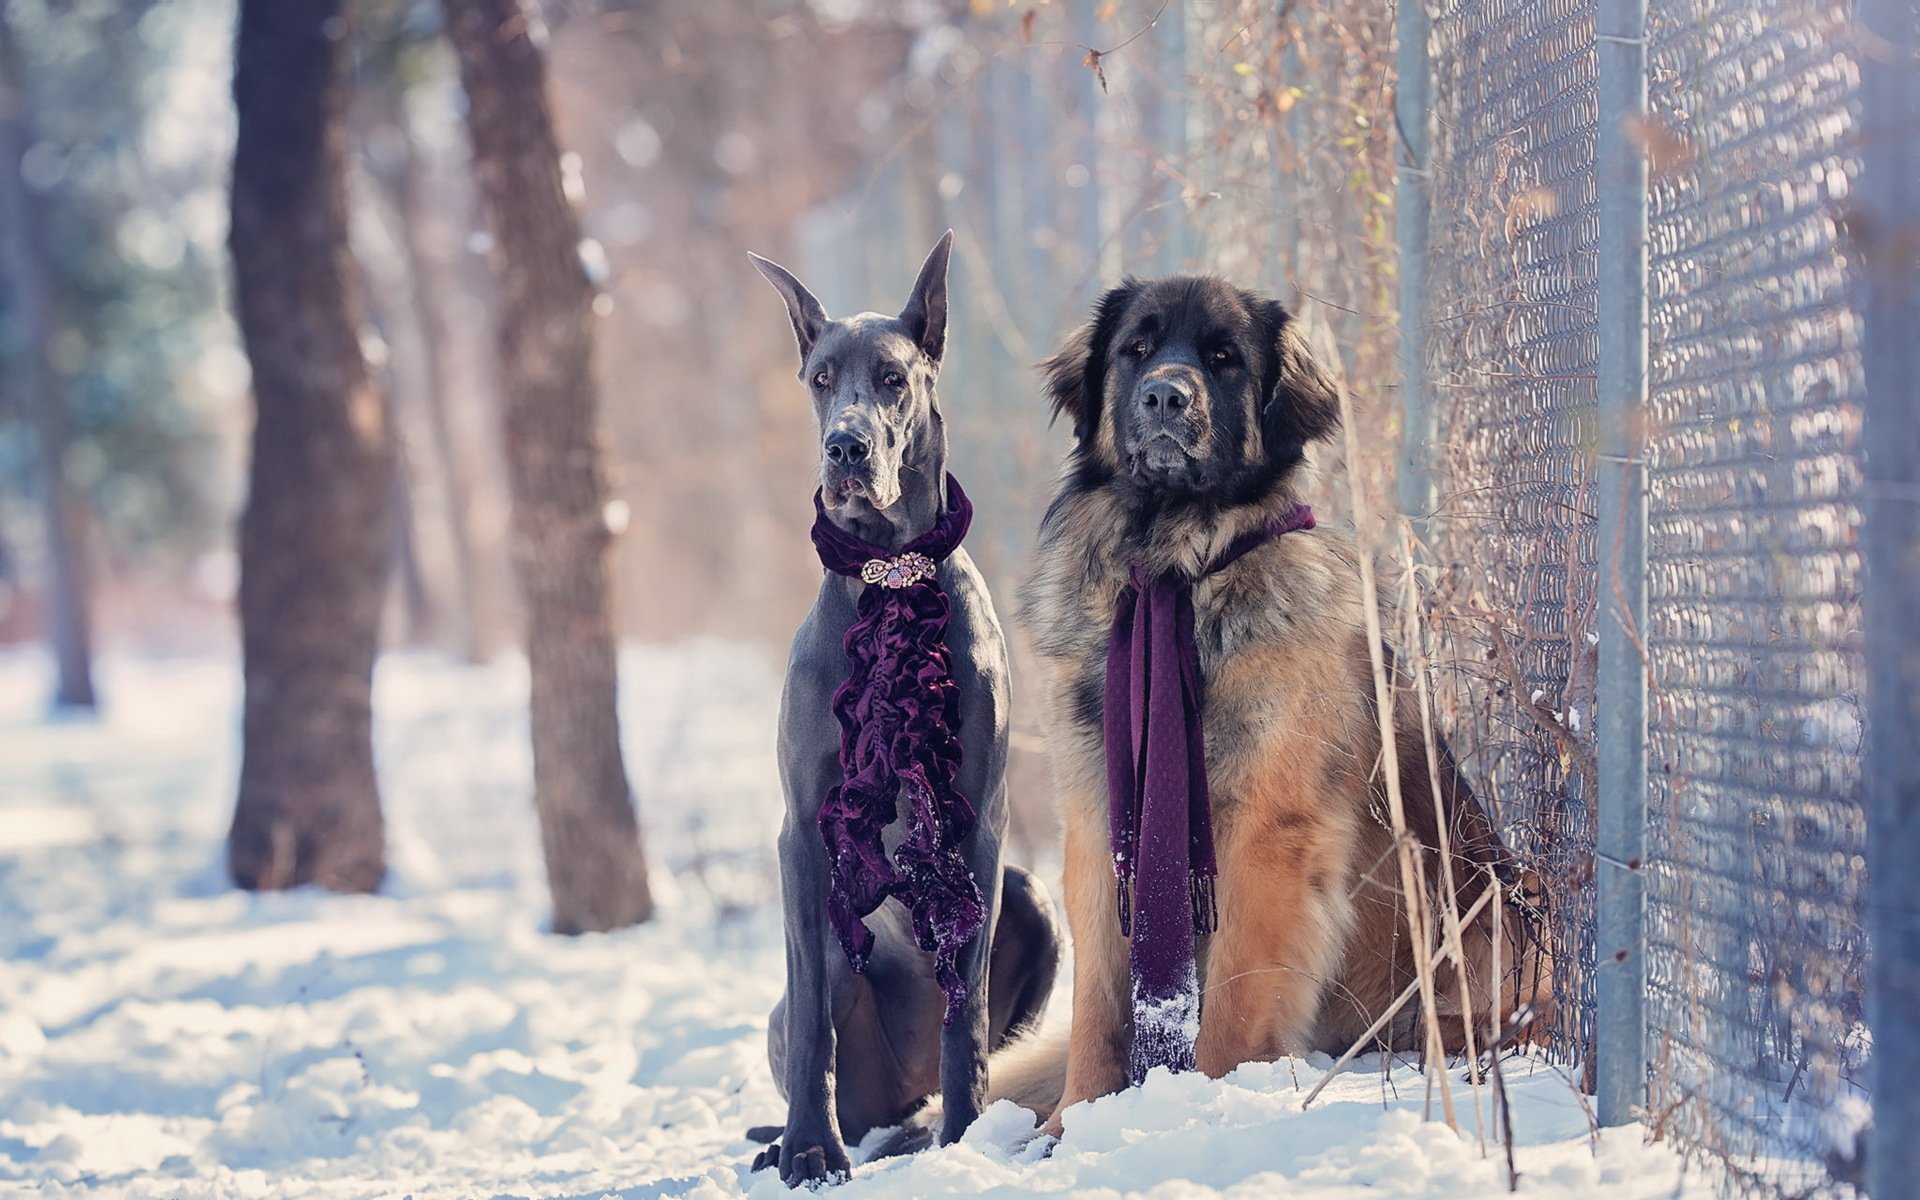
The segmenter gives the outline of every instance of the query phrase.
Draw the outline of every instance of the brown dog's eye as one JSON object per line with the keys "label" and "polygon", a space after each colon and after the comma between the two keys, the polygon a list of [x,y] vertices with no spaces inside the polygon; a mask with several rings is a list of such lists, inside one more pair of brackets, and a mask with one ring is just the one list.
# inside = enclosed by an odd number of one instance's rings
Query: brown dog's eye
{"label": "brown dog's eye", "polygon": [[899,372],[887,372],[883,377],[882,382],[885,387],[897,390],[904,387],[906,381]]}
{"label": "brown dog's eye", "polygon": [[1220,366],[1224,366],[1233,362],[1235,358],[1233,350],[1227,347],[1221,347],[1216,349],[1210,354],[1211,363]]}
{"label": "brown dog's eye", "polygon": [[1132,357],[1144,357],[1149,351],[1149,342],[1144,338],[1138,338],[1128,343],[1126,350]]}
{"label": "brown dog's eye", "polygon": [[827,388],[829,383],[829,379],[828,374],[824,369],[815,374],[812,381],[814,388],[823,390]]}

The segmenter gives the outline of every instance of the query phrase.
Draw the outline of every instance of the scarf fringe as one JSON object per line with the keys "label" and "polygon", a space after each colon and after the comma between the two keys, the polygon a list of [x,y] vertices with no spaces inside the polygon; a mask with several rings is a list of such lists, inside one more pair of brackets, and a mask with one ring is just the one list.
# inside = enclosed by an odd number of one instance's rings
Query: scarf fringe
{"label": "scarf fringe", "polygon": [[1209,934],[1218,930],[1219,920],[1215,878],[1210,872],[1195,870],[1189,874],[1190,895],[1195,933],[1200,934]]}

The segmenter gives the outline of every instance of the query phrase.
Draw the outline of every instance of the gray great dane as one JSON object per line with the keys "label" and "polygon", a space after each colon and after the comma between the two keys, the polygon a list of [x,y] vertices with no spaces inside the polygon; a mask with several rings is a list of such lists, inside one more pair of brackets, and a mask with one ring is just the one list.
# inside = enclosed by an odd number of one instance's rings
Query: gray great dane
{"label": "gray great dane", "polygon": [[[956,960],[967,991],[953,1021],[943,1024],[947,1001],[899,899],[890,898],[865,921],[876,940],[865,972],[855,973],[826,919],[830,866],[818,820],[823,798],[841,781],[840,726],[830,705],[849,668],[843,642],[865,583],[829,572],[792,645],[778,733],[787,812],[779,840],[786,952],[786,992],[770,1018],[768,1058],[788,1110],[785,1125],[749,1131],[761,1141],[776,1139],[755,1161],[755,1169],[776,1165],[788,1185],[844,1178],[851,1168],[847,1147],[877,1128],[902,1124],[937,1090],[941,1144],[958,1140],[985,1103],[988,1054],[1012,1034],[1038,1022],[1051,992],[1062,948],[1058,924],[1044,888],[1024,870],[1001,864],[1008,809],[1003,776],[1007,753],[1009,672],[1005,640],[984,582],[963,547],[939,564],[937,577],[951,604],[946,640],[959,699],[961,756],[957,788],[977,809],[978,823],[958,847],[983,899],[991,944],[976,936]],[[950,230],[930,253],[899,316],[864,313],[835,321],[790,271],[755,255],[751,260],[784,299],[819,424],[823,498],[828,520],[868,542],[894,550],[930,530],[942,512],[949,446],[935,388],[946,341]],[[890,1141],[895,1150],[925,1144],[931,1128]],[[902,807],[884,842],[891,855],[908,816]]]}

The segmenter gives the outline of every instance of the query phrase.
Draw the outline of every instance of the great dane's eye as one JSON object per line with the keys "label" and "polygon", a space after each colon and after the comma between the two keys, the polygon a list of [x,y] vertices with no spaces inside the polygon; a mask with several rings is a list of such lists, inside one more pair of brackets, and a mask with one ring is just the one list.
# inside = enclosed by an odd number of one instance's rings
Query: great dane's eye
{"label": "great dane's eye", "polygon": [[1213,350],[1209,356],[1212,363],[1218,366],[1225,366],[1234,362],[1236,357],[1235,352],[1229,347],[1222,346]]}
{"label": "great dane's eye", "polygon": [[903,375],[898,372],[890,371],[883,375],[882,382],[885,387],[896,390],[903,388],[906,381]]}
{"label": "great dane's eye", "polygon": [[1134,357],[1144,357],[1148,352],[1150,348],[1148,340],[1144,338],[1137,338],[1129,342],[1125,348],[1127,353]]}
{"label": "great dane's eye", "polygon": [[828,371],[822,370],[813,375],[812,384],[816,389],[825,390],[829,384]]}

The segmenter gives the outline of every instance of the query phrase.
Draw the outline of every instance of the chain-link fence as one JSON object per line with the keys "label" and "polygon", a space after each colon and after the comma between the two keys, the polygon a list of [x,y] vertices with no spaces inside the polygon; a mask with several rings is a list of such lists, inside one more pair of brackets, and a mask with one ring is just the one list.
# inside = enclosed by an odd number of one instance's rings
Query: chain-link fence
{"label": "chain-link fence", "polygon": [[[1594,935],[1596,870],[1636,871],[1647,880],[1646,927],[1635,950],[1646,978],[1647,1096],[1635,1106],[1652,1131],[1720,1164],[1735,1187],[1779,1195],[1848,1190],[1857,1179],[1864,1090],[1864,803],[1861,784],[1860,321],[1852,250],[1844,234],[1854,165],[1857,71],[1846,3],[1654,1],[1643,45],[1650,101],[1644,118],[1599,95],[1599,3],[1456,0],[1401,20],[1424,37],[1427,111],[1400,117],[1427,220],[1400,244],[1425,285],[1399,312],[1423,363],[1407,425],[1432,441],[1409,457],[1434,482],[1426,542],[1437,569],[1428,614],[1450,652],[1440,696],[1512,843],[1539,875],[1549,901],[1558,999],[1555,1049],[1590,1065],[1611,1052],[1639,1065],[1633,1045],[1596,1045]],[[1644,410],[1628,414],[1648,483],[1645,563],[1624,576],[1646,590],[1644,620],[1606,628],[1604,532],[1595,484],[1607,470],[1599,415],[1601,258],[1644,259],[1648,385]],[[1645,730],[1648,861],[1608,863],[1594,846],[1599,710],[1627,706],[1640,680],[1653,698]],[[1615,119],[1648,167],[1645,248],[1607,244],[1600,235],[1601,121]],[[1597,651],[1604,635],[1627,640],[1638,679],[1604,679]]]}
{"label": "chain-link fence", "polygon": [[1557,1028],[1549,1031],[1553,1045],[1584,1061],[1591,1040],[1595,531],[1590,464],[1595,391],[1596,119],[1593,5],[1572,0],[1519,4],[1469,0],[1432,13],[1430,149],[1422,158],[1429,199],[1424,323],[1435,507],[1427,527],[1438,573],[1429,615],[1443,646],[1441,706],[1511,845],[1541,879],[1554,966]]}
{"label": "chain-link fence", "polygon": [[[1864,814],[1860,781],[1859,320],[1843,223],[1852,169],[1855,86],[1846,3],[1656,1],[1648,7],[1648,113],[1613,115],[1597,89],[1599,4],[1473,1],[1432,11],[1433,133],[1426,177],[1429,194],[1427,345],[1437,507],[1431,539],[1446,584],[1434,598],[1461,667],[1448,691],[1514,843],[1540,870],[1552,905],[1563,1022],[1555,1045],[1588,1061],[1633,1048],[1594,1044],[1594,972],[1593,919],[1596,870],[1641,871],[1648,888],[1642,958],[1650,1071],[1643,1113],[1652,1132],[1716,1161],[1743,1190],[1794,1195],[1847,1188],[1862,1118]],[[1609,538],[1593,485],[1608,470],[1598,433],[1598,261],[1636,253],[1600,237],[1601,121],[1633,121],[1626,133],[1646,160],[1648,397],[1635,429],[1648,481],[1645,564],[1600,569]],[[1650,691],[1647,862],[1610,862],[1594,848],[1596,711],[1627,703],[1638,680],[1603,677],[1595,651],[1604,635],[1626,638]],[[1605,587],[1646,587],[1642,626],[1607,629]]]}
{"label": "chain-link fence", "polygon": [[[1374,512],[1391,510],[1395,471],[1425,592],[1418,612],[1436,649],[1435,700],[1457,752],[1547,899],[1556,999],[1549,1051],[1569,1064],[1626,1063],[1633,1115],[1753,1194],[1845,1193],[1852,1185],[1865,1114],[1863,691],[1860,402],[1864,392],[1857,254],[1847,228],[1859,150],[1859,74],[1847,0],[1649,0],[1644,38],[1609,0],[1421,0],[1338,5],[1192,0],[1183,5],[987,7],[922,39],[898,100],[921,110],[920,135],[876,149],[873,180],[816,228],[808,261],[873,266],[896,292],[941,226],[960,231],[955,454],[999,493],[991,563],[1003,595],[1020,569],[1063,434],[1049,434],[1028,366],[1069,330],[1095,292],[1124,274],[1210,269],[1285,298],[1331,336],[1356,406],[1360,460],[1336,455],[1315,506],[1348,515],[1351,479]],[[1645,883],[1642,916],[1596,941],[1595,896],[1609,877]],[[1645,800],[1645,854],[1623,858],[1595,844],[1605,814]],[[1635,1002],[1626,1036],[1596,998],[1595,978],[1630,968]],[[1645,779],[1604,795],[1601,766],[1624,737],[1647,762]],[[1647,101],[1601,86],[1603,63],[1642,63]],[[1605,165],[1607,145],[1624,145],[1649,182],[1623,187]]]}
{"label": "chain-link fence", "polygon": [[1823,1181],[1829,1152],[1852,1152],[1850,1107],[1862,1094],[1864,815],[1861,787],[1860,322],[1850,253],[1840,230],[1857,164],[1852,140],[1857,72],[1848,50],[1848,3],[1686,3],[1666,0],[1650,12],[1650,140],[1657,158],[1651,195],[1648,652],[1655,697],[1651,727],[1649,932],[1653,1128],[1717,1155],[1742,1176],[1795,1193]]}

